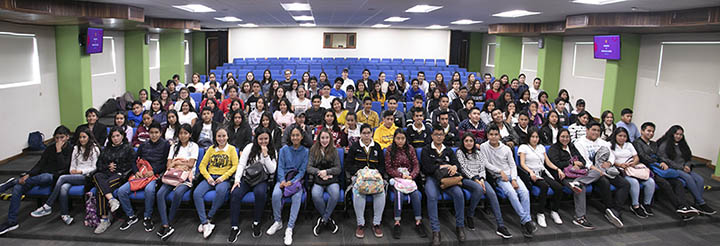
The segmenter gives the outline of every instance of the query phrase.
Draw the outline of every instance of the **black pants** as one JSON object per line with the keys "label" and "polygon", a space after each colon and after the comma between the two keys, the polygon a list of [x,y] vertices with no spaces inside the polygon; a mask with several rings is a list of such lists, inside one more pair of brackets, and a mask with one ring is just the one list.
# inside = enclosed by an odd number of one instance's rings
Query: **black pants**
{"label": "black pants", "polygon": [[[552,211],[557,211],[559,208],[559,204],[561,196],[562,190],[562,185],[557,181],[551,177],[544,173],[542,175],[543,179],[539,179],[532,183],[540,188],[540,192],[538,198],[539,205],[537,209],[537,213],[544,213],[546,208],[550,209]],[[553,188],[554,194],[548,203],[547,192],[549,188]]]}
{"label": "black pants", "polygon": [[[629,196],[629,190],[630,186],[628,182],[622,176],[618,176],[613,179],[602,177],[593,183],[594,187],[594,191],[597,191],[600,195],[603,202],[606,208],[610,208],[614,209],[618,212],[622,212],[622,207],[626,202]],[[612,194],[610,187],[611,183],[616,188],[615,193],[615,198],[613,201]]]}
{"label": "black pants", "polygon": [[683,184],[678,178],[668,179],[663,178],[655,174],[653,178],[660,192],[671,204],[674,208],[678,208],[684,206],[688,204],[684,198],[685,194],[685,189]]}
{"label": "black pants", "polygon": [[105,194],[112,194],[112,192],[124,184],[124,177],[119,174],[115,174],[97,173],[93,175],[93,182],[97,190],[97,211],[99,216],[107,216],[109,213],[108,205],[108,201],[105,196]]}

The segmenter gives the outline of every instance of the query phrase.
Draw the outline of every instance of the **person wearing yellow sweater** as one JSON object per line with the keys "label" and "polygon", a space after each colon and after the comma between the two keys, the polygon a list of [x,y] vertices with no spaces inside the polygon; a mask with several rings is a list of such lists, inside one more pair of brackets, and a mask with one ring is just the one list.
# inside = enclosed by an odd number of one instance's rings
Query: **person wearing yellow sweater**
{"label": "person wearing yellow sweater", "polygon": [[383,123],[376,129],[374,135],[372,139],[380,145],[381,149],[385,149],[392,144],[393,138],[395,132],[398,128],[394,123],[394,113],[389,111],[385,111],[383,115]]}
{"label": "person wearing yellow sweater", "polygon": [[[227,193],[232,184],[228,180],[236,171],[238,164],[238,155],[235,147],[227,143],[228,137],[226,129],[221,128],[216,131],[215,136],[216,144],[208,148],[199,166],[199,170],[203,179],[195,189],[193,193],[193,199],[201,224],[197,230],[203,233],[203,238],[208,238],[211,234],[215,226],[211,221],[218,209],[223,205]],[[207,192],[215,189],[216,193],[210,210],[206,215],[205,208],[204,197]]]}
{"label": "person wearing yellow sweater", "polygon": [[378,116],[377,112],[376,112],[371,109],[372,107],[372,99],[369,98],[371,97],[366,97],[363,101],[363,110],[362,110],[357,113],[357,121],[360,123],[368,124],[369,125],[373,128],[377,128],[380,124],[379,116]]}

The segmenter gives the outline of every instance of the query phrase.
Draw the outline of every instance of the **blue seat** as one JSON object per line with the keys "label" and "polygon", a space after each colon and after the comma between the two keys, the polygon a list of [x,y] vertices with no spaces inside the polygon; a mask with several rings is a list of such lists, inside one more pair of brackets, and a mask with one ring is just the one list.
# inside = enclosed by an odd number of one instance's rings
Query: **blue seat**
{"label": "blue seat", "polygon": [[[84,185],[73,185],[75,186],[71,186],[71,187],[68,191],[68,195],[71,196],[83,196],[85,187]],[[89,185],[93,185],[91,184],[86,184]]]}
{"label": "blue seat", "polygon": [[484,102],[476,102],[475,105],[476,107],[482,110],[483,106],[484,106]]}
{"label": "blue seat", "polygon": [[194,93],[190,93],[190,97],[195,101],[196,105],[196,111],[198,111],[201,103],[202,101],[202,93],[198,92],[192,92]]}
{"label": "blue seat", "polygon": [[380,119],[381,117],[382,119],[381,111],[382,113],[383,107],[382,109],[383,105],[379,102],[375,101],[372,102],[372,107],[371,109],[377,113]]}

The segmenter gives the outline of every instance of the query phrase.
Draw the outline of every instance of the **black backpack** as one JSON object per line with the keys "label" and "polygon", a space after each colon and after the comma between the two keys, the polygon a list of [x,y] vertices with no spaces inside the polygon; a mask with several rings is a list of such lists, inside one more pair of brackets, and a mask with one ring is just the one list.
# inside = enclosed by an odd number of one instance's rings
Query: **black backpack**
{"label": "black backpack", "polygon": [[34,131],[36,132],[31,132],[28,137],[28,149],[32,151],[43,151],[47,148],[46,147],[44,143],[43,144],[44,134],[38,131]]}

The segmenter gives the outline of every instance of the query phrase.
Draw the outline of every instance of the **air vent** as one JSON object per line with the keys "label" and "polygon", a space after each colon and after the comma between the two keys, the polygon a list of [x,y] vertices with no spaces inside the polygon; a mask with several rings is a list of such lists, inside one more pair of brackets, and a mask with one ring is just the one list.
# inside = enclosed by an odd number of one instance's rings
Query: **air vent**
{"label": "air vent", "polygon": [[691,24],[706,23],[710,21],[710,11],[707,9],[697,9],[693,10],[676,11],[672,13],[672,17],[670,23],[671,25],[680,24]]}
{"label": "air vent", "polygon": [[28,12],[39,13],[50,14],[51,10],[50,3],[49,1],[34,1],[18,0],[14,0],[13,3],[15,9],[18,10]]}
{"label": "air vent", "polygon": [[569,28],[574,28],[585,27],[588,25],[589,19],[588,15],[578,15],[574,16],[568,16],[566,19],[566,27]]}
{"label": "air vent", "polygon": [[132,7],[128,7],[128,19],[131,20],[140,22],[144,22],[144,11],[142,8]]}

